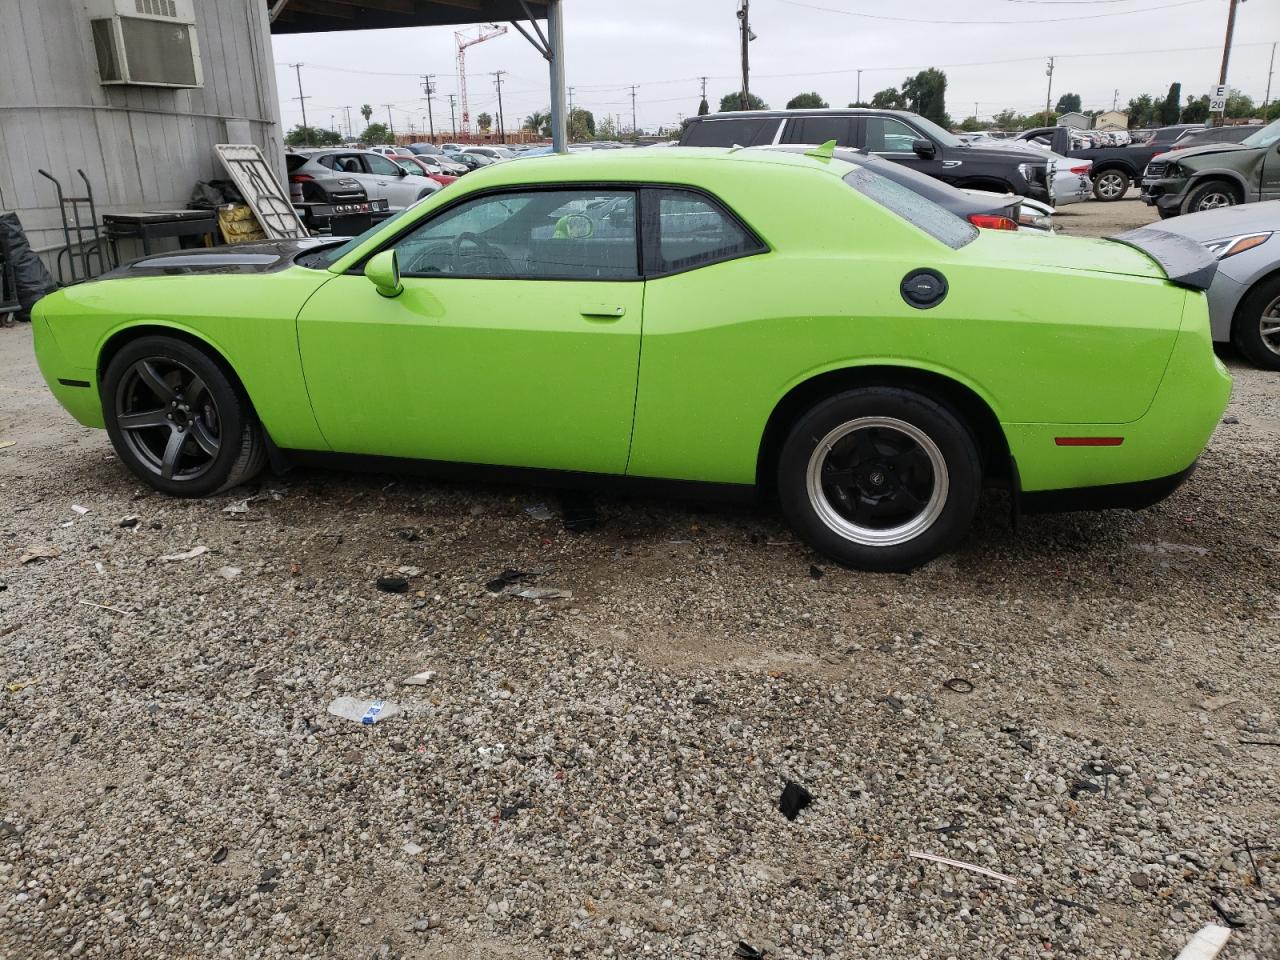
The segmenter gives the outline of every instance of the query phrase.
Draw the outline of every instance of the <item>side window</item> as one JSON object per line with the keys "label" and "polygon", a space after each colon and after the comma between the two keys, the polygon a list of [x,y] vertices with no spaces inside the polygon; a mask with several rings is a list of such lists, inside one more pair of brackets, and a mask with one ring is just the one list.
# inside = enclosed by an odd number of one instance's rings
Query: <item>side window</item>
{"label": "side window", "polygon": [[701,121],[690,123],[681,141],[681,146],[718,147],[771,145],[781,120],[775,118],[750,118]]}
{"label": "side window", "polygon": [[820,145],[834,139],[838,146],[854,146],[853,128],[854,118],[837,116],[823,116],[793,119],[789,122],[782,139],[784,143]]}
{"label": "side window", "polygon": [[446,276],[499,279],[626,280],[639,278],[636,223],[636,195],[632,191],[545,190],[490,195],[464,202],[439,214],[394,244],[402,276]]}
{"label": "side window", "polygon": [[865,129],[866,149],[871,152],[912,153],[913,142],[921,137],[914,129],[898,119],[890,117],[877,117],[867,116],[865,120]]}
{"label": "side window", "polygon": [[377,175],[392,176],[399,176],[399,169],[396,164],[385,156],[374,154],[368,154],[363,157],[368,169],[369,173]]}
{"label": "side window", "polygon": [[664,189],[652,191],[656,200],[658,225],[657,260],[650,273],[668,273],[681,271],[759,252],[765,248],[720,206],[700,194],[689,191]]}

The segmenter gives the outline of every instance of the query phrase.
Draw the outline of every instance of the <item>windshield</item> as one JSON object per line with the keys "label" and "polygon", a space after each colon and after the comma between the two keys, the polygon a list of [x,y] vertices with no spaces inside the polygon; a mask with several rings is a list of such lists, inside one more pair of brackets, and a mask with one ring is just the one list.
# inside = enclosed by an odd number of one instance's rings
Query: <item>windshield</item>
{"label": "windshield", "polygon": [[1276,120],[1242,141],[1244,145],[1252,147],[1268,147],[1280,141],[1280,120]]}
{"label": "windshield", "polygon": [[964,145],[964,142],[947,130],[925,117],[913,114],[911,121],[932,139],[936,142],[948,147],[956,147]]}
{"label": "windshield", "polygon": [[862,167],[843,176],[844,181],[861,193],[939,241],[955,249],[965,246],[979,235],[977,228],[938,204],[905,186]]}
{"label": "windshield", "polygon": [[372,226],[367,230],[339,245],[306,254],[305,263],[301,257],[297,262],[301,265],[313,269],[326,269],[356,248],[375,233],[388,225],[402,220],[416,208],[415,204],[398,212],[392,216]]}

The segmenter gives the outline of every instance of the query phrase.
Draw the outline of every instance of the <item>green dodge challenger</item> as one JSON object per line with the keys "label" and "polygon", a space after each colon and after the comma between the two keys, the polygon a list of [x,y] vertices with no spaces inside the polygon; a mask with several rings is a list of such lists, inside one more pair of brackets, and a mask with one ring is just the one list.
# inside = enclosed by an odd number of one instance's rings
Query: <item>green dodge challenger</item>
{"label": "green dodge challenger", "polygon": [[979,230],[930,201],[862,167],[822,154],[675,148],[555,156],[489,166],[349,242],[281,241],[149,257],[41,300],[34,317],[37,358],[52,392],[82,424],[106,428],[124,465],[158,490],[178,496],[206,496],[250,479],[268,461],[361,460],[447,472],[492,470],[570,486],[609,477],[775,494],[796,533],[818,550],[857,568],[907,570],[956,545],[971,524],[983,483],[1007,486],[1021,510],[1149,505],[1171,492],[1190,471],[1228,401],[1231,380],[1212,350],[1205,296],[1215,262],[1199,245],[1147,228],[1110,241]]}

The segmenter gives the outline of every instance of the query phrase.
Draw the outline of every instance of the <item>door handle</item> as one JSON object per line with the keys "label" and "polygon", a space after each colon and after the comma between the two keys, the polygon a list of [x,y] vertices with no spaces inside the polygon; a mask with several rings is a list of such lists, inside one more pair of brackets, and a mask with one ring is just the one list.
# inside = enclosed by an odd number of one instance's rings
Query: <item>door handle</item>
{"label": "door handle", "polygon": [[625,306],[617,305],[596,305],[583,308],[580,312],[582,317],[593,319],[617,319],[625,316],[626,311]]}

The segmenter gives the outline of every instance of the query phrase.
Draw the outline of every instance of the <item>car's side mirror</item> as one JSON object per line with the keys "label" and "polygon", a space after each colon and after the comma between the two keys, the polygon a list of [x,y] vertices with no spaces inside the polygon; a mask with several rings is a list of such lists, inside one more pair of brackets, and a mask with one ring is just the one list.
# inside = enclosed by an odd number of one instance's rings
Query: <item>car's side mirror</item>
{"label": "car's side mirror", "polygon": [[913,141],[912,148],[914,153],[918,156],[924,159],[933,159],[936,155],[936,147],[934,143],[927,139],[921,138]]}
{"label": "car's side mirror", "polygon": [[363,273],[374,285],[378,293],[383,297],[392,298],[403,292],[396,250],[387,250],[376,255],[368,261]]}
{"label": "car's side mirror", "polygon": [[409,175],[409,171],[403,167],[397,165],[397,172],[399,177],[403,178]]}

